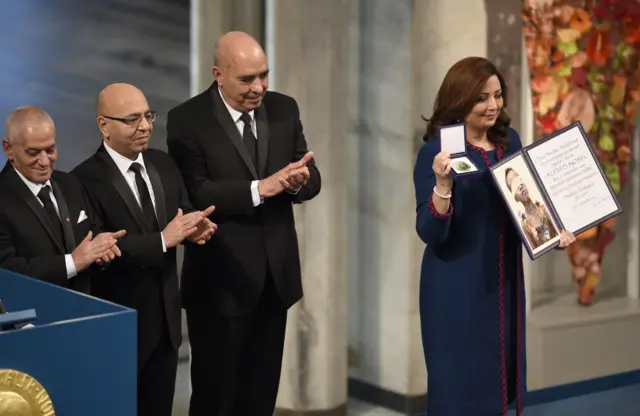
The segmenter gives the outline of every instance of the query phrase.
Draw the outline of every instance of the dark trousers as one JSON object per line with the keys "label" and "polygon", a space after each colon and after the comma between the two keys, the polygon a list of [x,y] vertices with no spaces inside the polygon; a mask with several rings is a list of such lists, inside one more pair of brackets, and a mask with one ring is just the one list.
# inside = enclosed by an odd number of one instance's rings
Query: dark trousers
{"label": "dark trousers", "polygon": [[172,416],[173,401],[175,390],[177,368],[178,352],[173,346],[167,329],[165,329],[165,333],[155,349],[143,365],[138,374],[138,416]]}
{"label": "dark trousers", "polygon": [[191,373],[192,393],[189,412],[189,416],[273,416],[280,377],[286,321],[286,311],[275,288],[271,277],[267,277],[264,289],[258,305],[250,315],[239,317],[225,317],[216,315],[205,304],[199,309],[187,309],[187,320],[191,350]]}

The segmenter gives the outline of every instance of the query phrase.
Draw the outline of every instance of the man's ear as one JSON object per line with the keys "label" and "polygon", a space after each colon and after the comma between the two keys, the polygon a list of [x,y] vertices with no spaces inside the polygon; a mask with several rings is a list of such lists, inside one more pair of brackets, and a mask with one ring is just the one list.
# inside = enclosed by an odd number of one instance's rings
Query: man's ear
{"label": "man's ear", "polygon": [[14,152],[13,145],[6,139],[5,138],[2,142],[3,150],[8,160],[12,162],[14,158]]}
{"label": "man's ear", "polygon": [[219,86],[221,86],[223,82],[223,76],[222,72],[219,67],[215,66],[214,66],[212,70],[212,75],[213,73],[214,78],[218,83]]}
{"label": "man's ear", "polygon": [[96,120],[99,129],[103,135],[103,136],[106,140],[109,136],[109,133],[106,119],[100,116],[98,116]]}

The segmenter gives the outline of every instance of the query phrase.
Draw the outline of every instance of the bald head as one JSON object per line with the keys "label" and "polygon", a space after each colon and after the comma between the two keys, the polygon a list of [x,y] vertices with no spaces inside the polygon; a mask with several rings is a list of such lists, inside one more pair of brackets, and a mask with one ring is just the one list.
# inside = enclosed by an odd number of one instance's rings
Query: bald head
{"label": "bald head", "polygon": [[36,106],[26,105],[14,109],[9,115],[6,121],[6,139],[9,143],[14,144],[20,143],[24,136],[34,132],[34,130],[48,130],[55,131],[53,120],[47,112],[41,108]]}
{"label": "bald head", "polygon": [[233,31],[221,36],[216,43],[213,73],[224,99],[231,107],[240,112],[249,113],[260,106],[268,87],[268,68],[266,56],[260,44],[251,36],[243,32]]}
{"label": "bald head", "polygon": [[150,110],[146,97],[138,88],[130,84],[122,83],[115,83],[107,86],[98,95],[96,107],[98,126],[103,135],[105,142],[109,147],[125,157],[135,160],[140,153],[148,148],[152,128],[152,123],[155,118],[155,113]]}
{"label": "bald head", "polygon": [[124,83],[115,83],[107,86],[99,93],[96,105],[97,116],[110,116],[115,114],[114,112],[119,110],[128,108],[132,101],[137,101],[144,100],[146,103],[146,98],[140,89],[130,84]]}
{"label": "bald head", "polygon": [[214,65],[220,67],[225,68],[226,66],[241,63],[240,61],[244,59],[255,59],[266,58],[263,50],[259,43],[254,38],[248,34],[240,31],[233,31],[227,33],[219,38],[215,46],[214,61]]}

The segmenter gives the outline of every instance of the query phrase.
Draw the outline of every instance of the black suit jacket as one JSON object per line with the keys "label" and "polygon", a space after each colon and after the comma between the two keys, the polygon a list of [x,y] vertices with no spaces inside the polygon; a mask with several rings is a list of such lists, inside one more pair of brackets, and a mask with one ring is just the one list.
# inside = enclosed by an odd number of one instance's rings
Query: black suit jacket
{"label": "black suit jacket", "polygon": [[71,173],[79,178],[104,229],[112,232],[125,229],[128,234],[117,243],[123,255],[111,263],[108,269],[92,278],[92,293],[96,296],[138,310],[138,338],[139,366],[143,365],[161,339],[164,329],[168,328],[173,345],[177,349],[181,342],[181,306],[177,273],[176,248],[169,248],[163,253],[161,232],[175,216],[180,207],[185,212],[192,211],[181,177],[173,161],[166,153],[159,150],[149,149],[142,154],[155,196],[157,217],[160,231],[149,230],[134,194],[117,166],[104,147],[100,146],[97,152],[74,169]]}
{"label": "black suit jacket", "polygon": [[313,161],[309,165],[310,181],[295,195],[284,192],[275,197],[265,199],[262,205],[254,208],[250,187],[251,181],[267,177],[289,164],[300,159],[308,151],[296,101],[292,98],[275,92],[267,92],[261,107],[255,111],[258,141],[258,167],[254,167],[241,135],[219,94],[216,82],[208,90],[172,109],[167,116],[168,148],[183,176],[190,198],[197,210],[212,205],[217,206],[211,219],[219,225],[218,231],[205,246],[186,246],[182,278],[183,302],[186,308],[197,305],[210,305],[223,315],[240,316],[251,312],[258,303],[268,269],[273,277],[275,285],[285,306],[290,307],[302,297],[302,288],[298,245],[292,205],[311,199],[319,193],[321,185],[320,174]]}
{"label": "black suit jacket", "polygon": [[[85,238],[89,231],[93,231],[94,236],[100,232],[100,227],[93,214],[91,207],[79,181],[71,175],[58,171],[54,171],[50,180],[62,222],[64,237],[64,241],[60,240],[53,231],[52,226],[41,203],[19,176],[11,164],[7,161],[0,175],[0,267],[12,271],[84,293],[90,293],[90,268],[68,280],[65,259],[65,254],[71,254],[78,244]],[[85,211],[86,219],[78,223],[81,211]]]}

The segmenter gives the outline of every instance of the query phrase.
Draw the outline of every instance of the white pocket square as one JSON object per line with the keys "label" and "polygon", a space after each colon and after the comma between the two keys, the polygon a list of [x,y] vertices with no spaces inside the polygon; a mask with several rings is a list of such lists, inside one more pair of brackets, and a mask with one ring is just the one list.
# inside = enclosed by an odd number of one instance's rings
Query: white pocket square
{"label": "white pocket square", "polygon": [[81,211],[78,218],[77,223],[80,223],[88,218],[84,210],[81,210]]}

